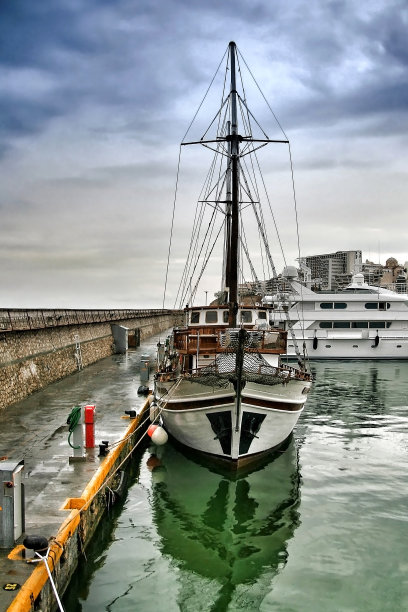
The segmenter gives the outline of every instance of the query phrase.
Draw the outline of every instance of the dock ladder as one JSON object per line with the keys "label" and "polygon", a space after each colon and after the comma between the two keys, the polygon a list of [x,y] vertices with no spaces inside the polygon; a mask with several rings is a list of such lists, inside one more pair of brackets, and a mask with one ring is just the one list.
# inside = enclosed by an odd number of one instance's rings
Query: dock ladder
{"label": "dock ladder", "polygon": [[83,364],[81,346],[79,335],[76,334],[74,337],[75,341],[75,356],[77,363],[78,369],[79,371],[83,369]]}

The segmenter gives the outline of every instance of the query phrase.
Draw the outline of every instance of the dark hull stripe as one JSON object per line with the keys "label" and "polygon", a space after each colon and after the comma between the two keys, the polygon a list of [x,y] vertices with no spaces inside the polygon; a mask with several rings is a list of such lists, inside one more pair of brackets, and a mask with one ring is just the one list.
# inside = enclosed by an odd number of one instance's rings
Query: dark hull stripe
{"label": "dark hull stripe", "polygon": [[293,411],[296,412],[302,409],[304,405],[303,403],[296,404],[283,402],[284,401],[271,400],[271,401],[263,399],[242,396],[242,401],[246,406],[253,407],[260,407],[269,408],[277,410]]}
{"label": "dark hull stripe", "polygon": [[165,409],[172,410],[186,410],[204,408],[229,404],[234,403],[235,399],[232,395],[229,397],[225,397],[219,398],[198,400],[186,402],[168,401],[166,405],[165,404]]}
{"label": "dark hull stripe", "polygon": [[[230,404],[235,402],[235,398],[232,396],[227,398],[211,399],[207,399],[185,402],[170,401],[165,405],[164,409],[169,411],[174,410],[185,410],[202,409]],[[260,407],[278,410],[291,411],[295,412],[300,411],[303,407],[304,403],[295,404],[272,400],[272,401],[261,399],[245,397],[242,397],[242,403],[249,407]]]}

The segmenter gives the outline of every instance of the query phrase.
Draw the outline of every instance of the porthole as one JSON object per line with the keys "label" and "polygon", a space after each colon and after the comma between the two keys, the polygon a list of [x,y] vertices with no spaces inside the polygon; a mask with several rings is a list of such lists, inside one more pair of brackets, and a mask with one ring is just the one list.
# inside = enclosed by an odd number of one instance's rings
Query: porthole
{"label": "porthole", "polygon": [[325,344],[325,348],[331,348],[331,345],[327,344],[326,346]]}
{"label": "porthole", "polygon": [[396,348],[402,348],[402,345],[396,345]]}
{"label": "porthole", "polygon": [[358,348],[358,345],[353,345],[353,348]]}

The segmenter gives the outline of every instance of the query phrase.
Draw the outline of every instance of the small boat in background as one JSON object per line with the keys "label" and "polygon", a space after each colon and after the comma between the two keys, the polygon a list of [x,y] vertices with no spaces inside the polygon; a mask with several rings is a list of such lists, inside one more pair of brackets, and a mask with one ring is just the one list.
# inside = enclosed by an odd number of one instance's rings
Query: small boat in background
{"label": "small boat in background", "polygon": [[[253,260],[262,249],[269,267],[275,272],[267,237],[267,232],[260,201],[260,187],[264,177],[257,178],[258,164],[257,150],[271,142],[288,144],[288,140],[270,140],[247,106],[245,90],[238,94],[237,64],[240,58],[235,43],[231,42],[228,49],[226,72],[230,77],[228,94],[223,94],[218,113],[199,141],[181,144],[199,144],[213,151],[214,157],[204,190],[201,194],[190,246],[190,253],[183,276],[185,291],[179,295],[189,303],[184,310],[185,324],[175,328],[166,342],[159,344],[155,382],[155,415],[159,414],[168,433],[184,446],[226,460],[236,468],[278,447],[289,437],[304,407],[311,384],[311,378],[306,362],[298,352],[299,368],[283,363],[282,358],[287,352],[287,331],[271,326],[272,308],[261,304],[261,297],[255,295],[248,299],[242,296],[244,260],[256,285],[260,288],[262,284],[256,274]],[[193,306],[198,285],[222,230],[224,239],[220,290],[214,303],[208,306]],[[259,241],[255,251],[248,244],[249,228],[247,220],[247,212],[252,212]],[[207,226],[202,211],[210,209],[210,221]],[[260,136],[254,136],[253,127],[260,130]],[[221,223],[217,232],[216,222],[220,217]],[[212,128],[216,130],[213,138],[209,135]],[[194,270],[198,276],[193,280]]]}

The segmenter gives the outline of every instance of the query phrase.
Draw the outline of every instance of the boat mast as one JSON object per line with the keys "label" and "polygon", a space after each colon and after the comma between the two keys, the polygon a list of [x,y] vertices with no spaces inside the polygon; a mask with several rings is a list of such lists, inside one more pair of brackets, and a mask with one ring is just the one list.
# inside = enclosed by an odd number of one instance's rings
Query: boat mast
{"label": "boat mast", "polygon": [[[231,155],[231,141],[228,141],[227,145],[228,153],[228,165],[226,175],[226,203],[225,213],[226,219],[225,228],[224,251],[224,265],[222,283],[221,287],[223,303],[229,303],[229,285],[231,260],[230,262],[231,253],[229,247],[231,240],[231,161],[230,163]],[[230,136],[231,132],[231,122],[227,120],[227,136]]]}
{"label": "boat mast", "polygon": [[230,92],[231,104],[231,133],[227,138],[231,145],[230,149],[231,169],[231,232],[230,241],[227,247],[227,259],[230,263],[228,272],[227,285],[229,288],[229,327],[237,327],[238,297],[238,255],[239,233],[239,143],[241,138],[238,133],[237,102],[235,58],[236,60],[236,46],[234,41],[229,43],[231,74]]}

